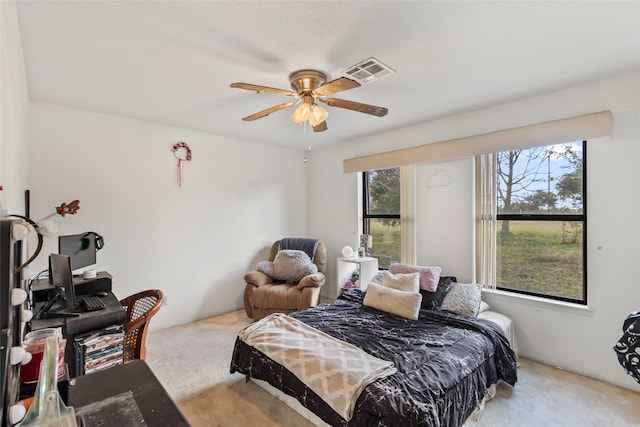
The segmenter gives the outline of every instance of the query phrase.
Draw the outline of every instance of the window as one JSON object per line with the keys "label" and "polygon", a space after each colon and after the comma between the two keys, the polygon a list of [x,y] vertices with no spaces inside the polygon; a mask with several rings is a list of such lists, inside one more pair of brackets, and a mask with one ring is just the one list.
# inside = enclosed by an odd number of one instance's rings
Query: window
{"label": "window", "polygon": [[401,257],[400,188],[401,190],[400,167],[384,169],[363,172],[363,233],[372,235],[373,242],[370,255],[378,259],[379,268],[387,269],[392,261],[399,262]]}
{"label": "window", "polygon": [[[488,190],[479,192],[484,199],[478,203],[494,203],[495,220],[489,227],[485,227],[480,249],[495,252],[478,259],[478,262],[493,263],[494,267],[480,267],[485,270],[481,277],[485,285],[503,290],[560,300],[586,304],[586,187],[585,183],[586,141],[500,152],[484,158],[485,165],[478,168],[488,177],[493,176],[495,191]],[[484,205],[485,224],[490,219],[489,210]],[[488,239],[495,239],[491,244],[486,243]]]}

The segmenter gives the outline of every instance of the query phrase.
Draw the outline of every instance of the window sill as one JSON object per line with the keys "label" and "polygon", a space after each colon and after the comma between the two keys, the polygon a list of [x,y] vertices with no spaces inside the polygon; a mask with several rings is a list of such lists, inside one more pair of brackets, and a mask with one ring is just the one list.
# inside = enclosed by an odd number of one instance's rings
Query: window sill
{"label": "window sill", "polygon": [[489,300],[502,301],[521,304],[534,307],[548,309],[570,312],[576,314],[589,315],[593,314],[593,309],[586,305],[579,304],[528,295],[521,294],[499,290],[489,289],[482,288],[483,299],[487,295],[487,302],[491,304]]}

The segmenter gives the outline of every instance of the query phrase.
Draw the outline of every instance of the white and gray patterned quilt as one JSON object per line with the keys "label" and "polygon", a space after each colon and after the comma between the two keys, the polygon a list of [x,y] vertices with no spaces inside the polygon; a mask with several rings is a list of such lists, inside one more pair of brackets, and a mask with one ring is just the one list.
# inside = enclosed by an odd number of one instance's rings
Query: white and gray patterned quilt
{"label": "white and gray patterned quilt", "polygon": [[256,349],[237,338],[232,358],[230,370],[250,377],[264,380],[285,393],[295,397],[298,401],[330,425],[337,426],[420,426],[454,427],[461,426],[485,396],[489,387],[501,379],[513,386],[517,382],[516,358],[500,328],[492,322],[444,311],[422,309],[418,320],[411,320],[363,306],[364,293],[358,290],[345,291],[335,303],[320,305],[294,313],[291,316],[334,337],[358,347],[375,357],[393,362],[397,370],[395,374],[376,381],[365,387],[356,402],[354,414],[350,422],[342,417],[292,373]]}
{"label": "white and gray patterned quilt", "polygon": [[332,407],[341,416],[347,420],[352,418],[355,402],[365,386],[376,380],[394,374],[396,370],[392,363],[374,357],[355,346],[335,338],[292,317],[281,313],[275,313],[256,321],[239,332],[238,337],[248,345],[255,348],[290,371],[307,386]]}

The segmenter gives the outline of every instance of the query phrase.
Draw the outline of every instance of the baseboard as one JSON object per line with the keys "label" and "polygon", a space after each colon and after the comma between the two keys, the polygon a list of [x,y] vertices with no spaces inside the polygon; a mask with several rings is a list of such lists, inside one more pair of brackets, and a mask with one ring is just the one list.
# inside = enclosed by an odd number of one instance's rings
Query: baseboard
{"label": "baseboard", "polygon": [[[560,370],[606,383],[637,392],[640,392],[640,385],[636,384],[629,375],[629,382],[615,378],[607,377],[607,378],[592,374],[575,367],[562,367],[557,363],[552,361],[546,360],[538,355],[534,355],[519,351],[518,357],[527,359],[537,363],[543,364],[554,368]],[[620,367],[621,371],[624,368]]]}

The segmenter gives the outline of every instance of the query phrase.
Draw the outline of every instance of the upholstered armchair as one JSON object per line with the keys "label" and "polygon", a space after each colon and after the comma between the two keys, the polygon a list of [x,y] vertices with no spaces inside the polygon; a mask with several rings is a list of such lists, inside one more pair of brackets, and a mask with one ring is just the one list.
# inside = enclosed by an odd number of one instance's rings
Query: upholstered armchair
{"label": "upholstered armchair", "polygon": [[[258,320],[272,313],[289,313],[313,306],[318,304],[321,286],[325,283],[326,253],[326,247],[323,242],[315,239],[289,238],[273,242],[267,261],[258,264],[257,270],[251,271],[245,275],[244,306],[247,316],[253,319]],[[281,265],[286,254],[299,250],[304,251],[308,256],[308,260],[314,264],[309,266],[310,274],[306,274],[298,280],[274,278],[268,274]]]}

